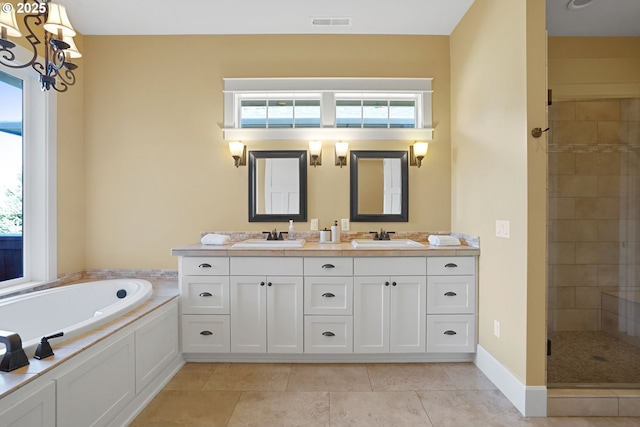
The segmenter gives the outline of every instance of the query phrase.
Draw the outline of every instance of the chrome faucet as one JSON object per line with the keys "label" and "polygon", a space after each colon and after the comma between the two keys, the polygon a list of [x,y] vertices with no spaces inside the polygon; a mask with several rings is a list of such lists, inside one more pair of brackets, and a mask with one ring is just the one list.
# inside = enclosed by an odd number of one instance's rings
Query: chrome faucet
{"label": "chrome faucet", "polygon": [[4,344],[6,348],[4,356],[0,362],[0,371],[9,372],[29,364],[28,359],[22,347],[22,341],[19,335],[15,332],[0,330],[0,343]]}

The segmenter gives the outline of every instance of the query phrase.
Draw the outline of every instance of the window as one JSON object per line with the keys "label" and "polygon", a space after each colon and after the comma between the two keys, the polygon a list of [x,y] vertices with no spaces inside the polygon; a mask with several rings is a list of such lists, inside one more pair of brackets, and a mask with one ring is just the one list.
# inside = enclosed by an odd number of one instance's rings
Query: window
{"label": "window", "polygon": [[27,69],[4,69],[0,71],[0,156],[0,288],[31,286],[35,283],[56,280],[56,245],[55,214],[56,208],[55,189],[56,185],[55,154],[55,94],[41,92],[36,73]]}
{"label": "window", "polygon": [[433,135],[431,108],[431,79],[371,78],[294,78],[290,79],[276,78],[250,79],[224,79],[225,100],[223,137],[228,140],[295,139],[344,139],[349,140],[370,139],[431,140]]}
{"label": "window", "polygon": [[22,80],[6,73],[0,72],[0,126],[0,282],[23,277],[24,252],[23,243],[23,194],[22,190],[23,176],[23,84]]}

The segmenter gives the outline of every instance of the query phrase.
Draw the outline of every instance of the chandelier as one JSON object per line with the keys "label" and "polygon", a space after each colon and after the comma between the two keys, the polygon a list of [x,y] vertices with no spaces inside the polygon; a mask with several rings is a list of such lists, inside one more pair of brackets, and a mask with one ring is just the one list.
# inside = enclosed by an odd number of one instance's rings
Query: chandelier
{"label": "chandelier", "polygon": [[[6,67],[14,69],[32,67],[39,75],[42,91],[48,90],[52,88],[59,92],[64,92],[75,83],[76,78],[73,72],[78,66],[70,60],[82,56],[75,45],[73,38],[76,34],[67,16],[65,7],[47,0],[25,1],[21,3],[13,4],[0,1],[0,64]],[[16,44],[8,38],[21,38],[22,34],[16,22],[16,15],[23,16],[24,27],[28,33],[24,38],[29,46],[27,55],[16,55]],[[39,57],[39,49],[43,51],[43,56]],[[27,58],[22,60],[23,56]]]}

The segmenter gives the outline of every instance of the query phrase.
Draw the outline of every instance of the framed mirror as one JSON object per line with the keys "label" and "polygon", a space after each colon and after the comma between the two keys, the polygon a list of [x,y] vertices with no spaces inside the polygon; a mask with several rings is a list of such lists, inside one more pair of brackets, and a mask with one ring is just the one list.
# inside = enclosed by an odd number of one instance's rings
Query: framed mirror
{"label": "framed mirror", "polygon": [[249,222],[286,222],[290,219],[297,221],[307,221],[307,150],[284,150],[282,151],[249,151]]}
{"label": "framed mirror", "polygon": [[352,222],[408,222],[408,151],[362,151],[352,150],[350,156],[350,216]]}

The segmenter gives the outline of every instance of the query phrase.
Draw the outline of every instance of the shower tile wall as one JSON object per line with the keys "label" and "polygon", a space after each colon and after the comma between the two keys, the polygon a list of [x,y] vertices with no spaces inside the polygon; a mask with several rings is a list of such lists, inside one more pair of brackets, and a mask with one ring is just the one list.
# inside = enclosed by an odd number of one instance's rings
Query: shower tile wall
{"label": "shower tile wall", "polygon": [[640,196],[640,99],[620,99],[616,100],[556,102],[549,108],[550,131],[549,152],[549,331],[600,331],[603,323],[602,300],[603,292],[612,292],[640,287]]}

